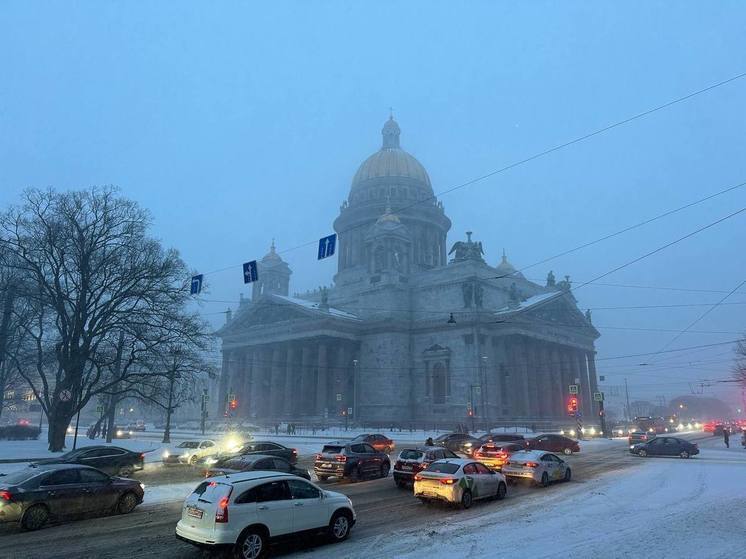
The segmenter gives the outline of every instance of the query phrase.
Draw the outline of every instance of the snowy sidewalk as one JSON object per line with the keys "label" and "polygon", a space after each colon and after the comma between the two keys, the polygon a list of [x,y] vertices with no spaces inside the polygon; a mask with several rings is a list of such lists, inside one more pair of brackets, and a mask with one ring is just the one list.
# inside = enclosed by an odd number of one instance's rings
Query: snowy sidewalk
{"label": "snowy sidewalk", "polygon": [[[626,559],[640,557],[666,558],[670,557],[731,558],[744,556],[744,534],[746,530],[746,493],[743,482],[746,471],[746,451],[739,445],[728,450],[717,448],[715,441],[702,447],[700,455],[689,460],[674,458],[640,459],[640,464],[621,473],[613,473],[590,481],[578,480],[571,484],[553,486],[538,498],[509,500],[502,503],[484,505],[496,511],[459,521],[449,517],[450,524],[424,524],[415,531],[393,532],[379,537],[356,541],[354,532],[350,541],[335,548],[333,555],[350,559],[377,556],[418,559],[422,557],[457,558],[494,556],[502,549],[516,557],[598,559]],[[303,555],[308,558],[328,556],[329,550],[325,548]]]}

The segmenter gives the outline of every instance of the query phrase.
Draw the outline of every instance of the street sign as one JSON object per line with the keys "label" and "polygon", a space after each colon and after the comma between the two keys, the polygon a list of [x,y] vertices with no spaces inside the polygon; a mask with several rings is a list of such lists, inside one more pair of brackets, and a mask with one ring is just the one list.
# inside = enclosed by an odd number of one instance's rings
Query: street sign
{"label": "street sign", "polygon": [[341,393],[337,393],[336,396],[336,401],[341,401],[342,399],[342,395]]}
{"label": "street sign", "polygon": [[243,264],[243,276],[245,284],[251,283],[257,281],[258,277],[257,264],[256,260],[252,260]]}
{"label": "street sign", "polygon": [[594,401],[600,402],[604,401],[604,396],[602,392],[595,392],[594,395]]}
{"label": "street sign", "polygon": [[347,411],[348,417],[350,414],[351,416],[353,412],[353,408],[348,406]]}
{"label": "street sign", "polygon": [[322,238],[319,241],[318,250],[318,254],[317,259],[320,260],[334,255],[335,251],[337,237],[336,233]]}
{"label": "street sign", "polygon": [[196,295],[201,293],[201,291],[203,280],[203,273],[198,275],[192,276],[191,280],[190,295]]}
{"label": "street sign", "polygon": [[576,384],[571,384],[573,385],[569,385],[569,394],[578,394],[578,385]]}
{"label": "street sign", "polygon": [[228,400],[231,401],[236,400],[236,397],[234,393],[232,393],[228,395]]}
{"label": "street sign", "polygon": [[96,413],[101,414],[104,412],[104,406],[102,405],[97,405],[96,409]]}
{"label": "street sign", "polygon": [[59,400],[63,402],[69,402],[72,398],[72,394],[70,390],[68,389],[63,389],[59,394]]}

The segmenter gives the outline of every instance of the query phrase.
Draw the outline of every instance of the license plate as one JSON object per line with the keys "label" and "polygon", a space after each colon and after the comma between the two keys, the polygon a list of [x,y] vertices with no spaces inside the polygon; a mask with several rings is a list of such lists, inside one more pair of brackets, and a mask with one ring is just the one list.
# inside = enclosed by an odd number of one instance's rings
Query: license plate
{"label": "license plate", "polygon": [[414,468],[410,465],[402,465],[402,470],[406,471],[410,471]]}
{"label": "license plate", "polygon": [[322,463],[322,468],[331,468],[332,466],[332,465],[328,463],[324,463],[323,465]]}
{"label": "license plate", "polygon": [[193,507],[188,507],[187,512],[188,516],[199,519],[203,519],[203,510]]}

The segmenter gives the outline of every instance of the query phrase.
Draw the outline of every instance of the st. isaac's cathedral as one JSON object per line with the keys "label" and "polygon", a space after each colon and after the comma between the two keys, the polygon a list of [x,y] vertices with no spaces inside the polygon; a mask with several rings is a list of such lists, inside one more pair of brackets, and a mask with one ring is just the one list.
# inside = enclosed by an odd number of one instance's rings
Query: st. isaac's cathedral
{"label": "st. isaac's cathedral", "polygon": [[223,363],[216,400],[219,417],[225,412],[229,396],[236,399],[235,415],[262,424],[282,421],[335,422],[344,418],[357,423],[449,426],[471,420],[487,427],[509,422],[542,423],[566,420],[570,385],[577,384],[580,411],[588,418],[598,412],[592,396],[597,390],[594,341],[599,335],[588,315],[578,309],[568,277],[558,282],[550,271],[544,286],[528,280],[503,255],[490,263],[480,242],[471,234],[447,247],[447,235],[452,226],[422,164],[400,147],[400,127],[392,117],[383,126],[381,148],[360,164],[333,227],[338,236],[338,270],[330,287],[299,295],[290,296],[290,269],[273,247],[258,263],[259,276],[250,299],[243,300],[221,329]]}

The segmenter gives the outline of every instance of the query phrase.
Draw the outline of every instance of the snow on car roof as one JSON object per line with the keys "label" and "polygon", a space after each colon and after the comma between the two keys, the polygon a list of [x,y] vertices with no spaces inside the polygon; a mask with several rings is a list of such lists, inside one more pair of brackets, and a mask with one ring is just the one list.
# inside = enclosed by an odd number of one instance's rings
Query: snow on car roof
{"label": "snow on car roof", "polygon": [[540,458],[548,452],[537,450],[531,450],[527,451],[519,451],[512,454],[510,458],[511,461],[520,461],[524,460],[526,461],[542,459]]}

